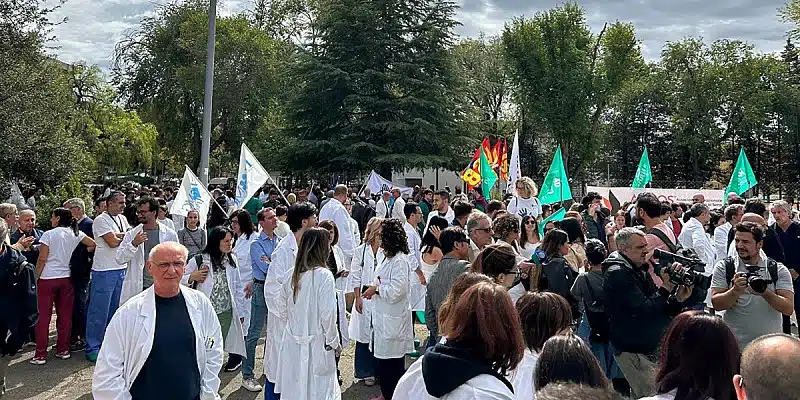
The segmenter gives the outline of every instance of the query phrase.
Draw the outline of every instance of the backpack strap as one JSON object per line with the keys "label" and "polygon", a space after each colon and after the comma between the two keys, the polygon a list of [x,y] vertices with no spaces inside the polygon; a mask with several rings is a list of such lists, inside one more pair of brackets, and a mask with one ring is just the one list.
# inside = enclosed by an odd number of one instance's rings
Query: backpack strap
{"label": "backpack strap", "polygon": [[731,257],[727,257],[723,259],[725,267],[725,271],[726,281],[730,284],[732,281],[734,277],[735,273],[735,262],[733,258]]}
{"label": "backpack strap", "polygon": [[670,252],[675,253],[679,249],[677,245],[670,240],[662,231],[656,228],[650,228],[647,233],[655,236],[659,238],[668,248]]}
{"label": "backpack strap", "polygon": [[774,286],[777,283],[778,279],[778,262],[768,257],[767,261],[767,269],[770,276],[771,281]]}

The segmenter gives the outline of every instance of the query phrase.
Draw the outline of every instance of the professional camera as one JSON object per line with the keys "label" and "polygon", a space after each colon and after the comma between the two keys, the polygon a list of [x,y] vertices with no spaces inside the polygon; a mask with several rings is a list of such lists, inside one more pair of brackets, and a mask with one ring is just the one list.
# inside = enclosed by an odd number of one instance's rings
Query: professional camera
{"label": "professional camera", "polygon": [[747,272],[745,274],[748,284],[753,291],[762,295],[766,290],[770,281],[761,277],[759,270],[762,268],[758,265],[746,265]]}
{"label": "professional camera", "polygon": [[[695,254],[688,254],[687,250],[682,250],[684,255],[675,254],[658,249],[654,249],[654,257],[658,258],[659,264],[656,273],[660,275],[660,270],[666,268],[669,273],[670,281],[674,284],[688,286],[692,285],[704,290],[708,290],[711,285],[712,277],[704,273],[705,265]],[[678,262],[684,267],[682,270],[672,269],[672,264]]]}

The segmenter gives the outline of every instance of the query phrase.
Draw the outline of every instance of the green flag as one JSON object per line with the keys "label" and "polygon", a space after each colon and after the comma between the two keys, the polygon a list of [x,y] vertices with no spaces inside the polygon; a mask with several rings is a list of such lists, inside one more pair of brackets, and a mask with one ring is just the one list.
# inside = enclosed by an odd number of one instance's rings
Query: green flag
{"label": "green flag", "polygon": [[727,198],[730,192],[740,195],[747,191],[758,183],[754,173],[745,153],[744,147],[742,147],[736,164],[731,177],[729,184],[726,189],[723,199],[724,203],[727,204]]}
{"label": "green flag", "polygon": [[562,221],[564,218],[566,213],[566,209],[562,207],[562,208],[552,214],[548,217],[542,220],[539,224],[539,234],[540,238],[544,238],[544,229],[548,222],[553,222]]}
{"label": "green flag", "polygon": [[645,147],[638,166],[635,177],[632,184],[632,188],[645,188],[648,183],[652,182],[652,176],[648,153],[646,146]]}
{"label": "green flag", "polygon": [[540,191],[539,196],[540,203],[546,205],[572,199],[571,191],[563,162],[560,144],[555,153],[551,164]]}
{"label": "green flag", "polygon": [[486,155],[484,152],[483,146],[481,146],[480,155],[480,166],[481,186],[484,197],[487,201],[490,197],[490,192],[495,183],[498,179],[497,175],[489,163]]}

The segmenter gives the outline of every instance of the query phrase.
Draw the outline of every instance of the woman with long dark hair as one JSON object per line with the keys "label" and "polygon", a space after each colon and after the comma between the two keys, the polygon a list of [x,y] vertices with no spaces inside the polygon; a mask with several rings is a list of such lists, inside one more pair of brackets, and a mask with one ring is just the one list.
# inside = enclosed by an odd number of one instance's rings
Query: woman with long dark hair
{"label": "woman with long dark hair", "polygon": [[521,218],[521,224],[519,244],[519,252],[526,260],[530,260],[541,241],[539,234],[539,223],[534,217],[527,215]]}
{"label": "woman with long dark hair", "polygon": [[577,273],[586,267],[586,261],[585,246],[586,238],[584,234],[583,226],[579,220],[574,218],[566,218],[560,222],[559,227],[562,230],[567,233],[569,245],[569,251],[565,256],[565,258],[573,270]]}
{"label": "woman with long dark hair", "polygon": [[470,267],[470,272],[481,273],[488,276],[493,279],[495,283],[499,284],[509,289],[515,284],[516,279],[519,275],[519,269],[517,268],[518,256],[510,244],[503,242],[498,242],[486,246],[477,256],[475,260]]}
{"label": "woman with long dark hair", "polygon": [[441,398],[452,399],[514,399],[513,387],[506,377],[508,373],[516,368],[522,358],[524,347],[519,320],[510,297],[504,287],[490,282],[479,282],[470,287],[451,304],[439,320],[443,336],[448,338],[427,351],[423,357],[412,365],[402,378],[395,393],[395,399],[411,400]]}
{"label": "woman with long dark hair", "polygon": [[534,386],[537,391],[552,383],[558,382],[579,384],[597,388],[605,389],[609,387],[609,382],[605,376],[597,360],[582,339],[571,333],[552,336],[544,344],[538,358],[534,373]]}
{"label": "woman with long dark hair", "polygon": [[545,252],[545,259],[542,265],[542,271],[538,284],[539,290],[549,291],[559,294],[570,302],[573,310],[573,317],[577,319],[580,315],[577,304],[569,291],[578,275],[574,268],[572,268],[565,257],[570,251],[570,245],[568,236],[565,231],[559,229],[555,229],[548,232],[545,236],[540,247]]}
{"label": "woman with long dark hair", "polygon": [[[349,273],[349,267],[346,263],[346,258],[342,250],[338,245],[339,235],[339,231],[334,221],[323,220],[317,226],[324,229],[329,233],[329,245],[330,249],[328,258],[326,261],[326,266],[331,272],[335,280],[335,299],[337,306],[337,327],[341,343],[339,343],[343,349],[349,345],[349,339],[348,328],[345,310],[346,308],[345,294]],[[337,358],[337,376],[338,374],[338,356]]]}
{"label": "woman with long dark hair", "polygon": [[421,256],[421,268],[427,282],[436,269],[443,256],[440,246],[439,240],[439,236],[442,230],[446,229],[449,225],[446,219],[434,215],[429,222],[427,231],[422,239]]}
{"label": "woman with long dark hair", "polygon": [[674,318],[662,340],[661,351],[656,378],[657,395],[642,400],[735,400],[737,396],[731,383],[731,377],[739,371],[740,352],[737,340],[729,327],[721,318],[698,311],[687,311]]}
{"label": "woman with long dark hair", "polygon": [[554,293],[546,292],[527,293],[517,301],[516,308],[520,318],[523,336],[525,340],[525,348],[522,360],[518,366],[509,375],[514,388],[515,399],[535,399],[535,391],[533,383],[533,375],[539,354],[544,344],[549,338],[558,334],[568,333],[572,325],[572,317],[570,305],[564,298]]}
{"label": "woman with long dark hair", "polygon": [[183,279],[184,283],[202,292],[210,299],[219,320],[224,340],[224,350],[233,356],[234,361],[238,361],[238,365],[226,365],[225,371],[233,371],[241,367],[241,357],[246,357],[243,326],[244,316],[242,312],[245,299],[245,289],[240,278],[238,264],[236,258],[233,254],[233,231],[223,226],[218,226],[211,230],[208,237],[208,244],[202,253],[197,255],[188,262]]}
{"label": "woman with long dark hair", "polygon": [[406,353],[414,351],[413,333],[409,299],[411,268],[407,254],[409,253],[407,238],[402,221],[392,218],[383,221],[381,233],[381,247],[386,258],[375,272],[376,279],[361,295],[367,299],[374,299],[374,312],[372,319],[374,330],[372,345],[377,362],[377,373],[382,395],[385,400],[391,400],[398,381],[403,374],[405,367],[404,361]]}
{"label": "woman with long dark hair", "polygon": [[336,360],[342,349],[337,324],[337,310],[334,277],[326,264],[331,251],[330,234],[326,229],[314,227],[304,232],[299,243],[297,256],[291,279],[286,281],[281,288],[277,314],[287,322],[280,351],[278,372],[279,380],[276,384],[284,394],[300,399],[337,400],[341,398],[340,387],[337,381]]}
{"label": "woman with long dark hair", "polygon": [[40,244],[39,254],[36,265],[37,290],[37,304],[39,312],[39,318],[35,328],[36,352],[30,363],[37,365],[46,364],[47,349],[49,338],[49,330],[53,306],[55,305],[57,318],[56,322],[57,334],[56,357],[62,359],[70,358],[70,343],[72,324],[72,314],[74,299],[74,290],[71,280],[70,260],[73,252],[80,242],[90,248],[95,248],[95,241],[79,230],[70,210],[65,208],[57,208],[52,212],[51,221],[52,229],[44,233],[39,240]]}

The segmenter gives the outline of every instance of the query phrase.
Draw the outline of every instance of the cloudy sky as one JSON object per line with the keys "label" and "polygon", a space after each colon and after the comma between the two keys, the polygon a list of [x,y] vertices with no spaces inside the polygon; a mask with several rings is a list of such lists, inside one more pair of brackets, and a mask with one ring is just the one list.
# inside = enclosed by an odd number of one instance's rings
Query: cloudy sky
{"label": "cloudy sky", "polygon": [[[646,58],[652,60],[658,58],[664,43],[691,36],[702,37],[708,42],[723,38],[740,39],[750,42],[763,51],[780,51],[784,44],[785,34],[789,27],[778,20],[777,11],[787,0],[580,0],[579,4],[585,9],[588,21],[594,31],[598,32],[604,22],[627,21],[634,23]],[[62,61],[71,62],[82,60],[108,68],[115,44],[126,31],[136,29],[141,18],[152,12],[155,6],[164,1],[140,0],[69,0],[58,12],[57,17],[68,17],[67,23],[57,27],[54,32],[58,39],[56,53]],[[516,16],[533,16],[537,11],[546,10],[563,2],[553,0],[457,0],[461,6],[457,18],[463,25],[457,31],[463,36],[477,36],[481,31],[491,35],[501,32],[505,22]],[[227,14],[252,8],[253,0],[220,0],[220,14]]]}

